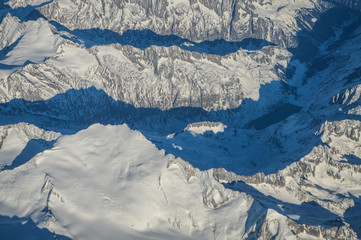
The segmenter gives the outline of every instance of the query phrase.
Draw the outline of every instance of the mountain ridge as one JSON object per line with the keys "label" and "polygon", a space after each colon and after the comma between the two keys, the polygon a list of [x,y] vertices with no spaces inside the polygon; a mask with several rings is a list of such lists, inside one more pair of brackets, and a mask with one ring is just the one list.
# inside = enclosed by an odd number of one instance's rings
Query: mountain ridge
{"label": "mountain ridge", "polygon": [[242,1],[107,1],[11,0],[0,4],[0,191],[0,213],[9,228],[17,228],[19,221],[29,221],[29,225],[47,229],[56,236],[74,239],[124,238],[131,239],[358,239],[361,233],[359,223],[361,190],[358,185],[361,175],[360,128],[360,41],[361,37],[359,1]]}

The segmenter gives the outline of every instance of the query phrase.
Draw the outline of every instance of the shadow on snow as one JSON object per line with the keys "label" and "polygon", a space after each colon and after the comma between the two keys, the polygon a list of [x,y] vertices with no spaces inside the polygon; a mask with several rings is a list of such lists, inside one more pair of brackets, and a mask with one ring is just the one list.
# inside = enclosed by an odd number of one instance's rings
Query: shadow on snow
{"label": "shadow on snow", "polygon": [[49,141],[51,142],[41,139],[31,139],[27,144],[20,154],[16,157],[10,166],[6,166],[1,169],[1,171],[6,170],[11,170],[15,168],[24,164],[30,160],[36,155],[48,149],[52,148],[55,141]]}
{"label": "shadow on snow", "polygon": [[[253,129],[243,128],[251,119],[261,115],[268,98],[253,101],[248,99],[237,109],[213,111],[206,111],[202,108],[188,107],[174,108],[162,111],[156,108],[137,108],[129,104],[115,100],[107,95],[104,91],[92,88],[76,90],[72,89],[62,94],[58,94],[51,99],[31,102],[20,99],[14,99],[7,103],[0,104],[0,125],[7,125],[22,122],[33,124],[41,128],[66,134],[73,134],[95,123],[118,125],[125,123],[131,128],[141,132],[159,148],[164,148],[166,151],[182,158],[201,170],[222,167],[240,174],[250,175],[262,171],[266,173],[273,173],[287,166],[291,162],[295,161],[306,154],[311,150],[312,144],[294,153],[294,158],[287,162],[273,161],[262,162],[256,158],[272,159],[272,156],[266,156],[268,151],[261,151],[266,147],[275,155],[274,149],[278,151],[279,146],[275,146],[270,142],[265,143],[252,137],[247,139],[253,142],[256,148],[253,152],[246,148],[235,146],[231,149],[225,149],[225,145],[216,155],[214,144],[223,144],[223,140],[228,137],[231,141],[234,134],[236,139],[248,134],[254,135],[261,134]],[[225,132],[220,134],[207,134],[196,136],[182,132],[189,123],[201,121],[222,122],[228,126]],[[193,153],[195,145],[181,151],[173,147],[172,143],[179,137],[185,143],[196,143],[203,140],[199,145],[203,151],[195,154],[205,154],[198,159]],[[284,115],[278,122],[271,121],[267,123],[266,118],[262,123],[262,127],[269,127],[260,131],[271,131],[267,133],[272,137],[281,123],[287,120],[288,115]],[[261,92],[268,94],[273,93],[268,88],[280,87],[280,81],[262,86]],[[317,140],[313,133],[314,129],[308,129],[309,143]],[[256,162],[252,169],[247,169],[243,163],[252,161]],[[172,133],[179,133],[174,139],[169,139],[165,136]],[[273,106],[275,113],[279,109],[278,105]],[[276,168],[272,168],[267,164],[277,164]],[[287,103],[279,102],[281,106],[287,106]],[[282,156],[291,155],[286,152]],[[259,115],[254,115],[250,112],[255,112]],[[227,154],[234,156],[230,159]],[[214,161],[207,161],[207,159],[214,159]],[[240,163],[239,157],[243,159]],[[271,106],[265,109],[272,109]],[[228,160],[229,165],[225,164]]]}
{"label": "shadow on snow", "polygon": [[344,215],[344,217],[345,221],[349,223],[351,228],[356,232],[359,238],[361,237],[361,223],[360,219],[361,213],[361,196],[358,197],[358,198],[349,193],[350,197],[352,198],[355,203],[355,205],[347,210]]}
{"label": "shadow on snow", "polygon": [[[302,224],[314,226],[319,226],[327,228],[343,226],[344,224],[339,216],[325,209],[316,202],[304,202],[300,205],[284,202],[271,196],[266,196],[251,186],[243,182],[236,182],[229,184],[222,184],[227,188],[237,191],[244,192],[252,196],[255,200],[248,212],[248,216],[257,216],[264,220],[268,209],[272,209],[280,214],[289,217],[298,224]],[[264,222],[254,217],[248,217],[246,223],[246,232],[256,223],[256,230],[255,234],[257,234],[257,230],[259,230]],[[253,239],[251,235],[249,239]]]}
{"label": "shadow on snow", "polygon": [[[239,108],[233,109],[207,112],[201,108],[193,107],[174,108],[164,111],[154,108],[137,108],[129,104],[112,99],[104,91],[93,88],[77,90],[72,89],[63,94],[59,94],[48,100],[31,102],[19,99],[15,99],[0,105],[0,124],[4,125],[19,122],[25,122],[32,123],[44,129],[57,131],[66,134],[72,134],[95,123],[110,124],[119,124],[126,123],[132,128],[140,131],[158,147],[183,158],[202,170],[214,167],[221,167],[229,155],[225,155],[205,165],[190,154],[173,147],[165,137],[167,134],[181,132],[189,123],[203,121],[221,122],[229,126],[225,134],[238,129],[243,134],[260,135],[267,132],[271,137],[277,133],[277,127],[293,114],[304,115],[305,122],[310,124],[304,130],[309,143],[296,151],[284,149],[277,150],[279,139],[270,137],[269,149],[277,149],[270,152],[272,156],[260,156],[279,163],[274,169],[266,164],[257,164],[257,152],[262,153],[263,142],[259,142],[261,146],[256,149],[253,156],[240,146],[233,154],[241,156],[246,154],[250,161],[256,156],[254,169],[250,172],[242,168],[244,162],[234,162],[238,167],[235,172],[239,174],[253,174],[257,172],[274,173],[310,152],[318,137],[314,136],[313,132],[319,130],[320,125],[326,120],[334,120],[343,119],[344,115],[337,112],[332,116],[319,115],[290,103],[293,97],[297,100],[297,88],[281,81],[275,81],[261,86],[259,101],[245,99]],[[187,50],[205,53],[211,53],[223,55],[233,51],[240,47],[253,45],[254,40],[248,39],[241,42],[228,42],[224,40],[207,41],[200,43],[194,43],[176,36],[165,36],[159,35],[149,30],[129,30],[121,34],[116,33],[106,29],[70,30],[58,23],[50,21],[60,31],[65,31],[75,36],[74,41],[81,42],[88,47],[101,44],[118,43],[144,49],[152,45],[167,46],[176,45]],[[336,26],[341,26],[347,17],[354,16],[354,12],[346,8],[339,7],[325,13],[316,24],[311,32],[305,30],[298,33],[299,45],[296,49],[290,49],[294,54],[294,60],[310,60],[310,70],[316,69],[313,58],[316,53],[312,51],[321,43],[334,35],[332,29]],[[46,19],[36,8],[51,2],[40,5],[13,9],[3,3],[0,4],[0,10],[2,18],[8,13],[18,17],[23,21],[34,20],[41,18]],[[215,139],[206,144],[203,154],[211,157]],[[285,78],[290,79],[294,74],[292,66],[285,70],[286,74]],[[186,140],[192,142],[194,137],[188,134]],[[252,129],[245,129],[251,127],[258,129],[260,133],[254,133]],[[353,30],[349,29],[344,38],[351,34]],[[7,51],[11,50],[11,46],[0,55],[4,56]],[[267,44],[261,40],[258,45]],[[218,137],[211,134],[212,139]],[[302,133],[294,132],[296,136]],[[226,170],[235,170],[230,168]]]}
{"label": "shadow on snow", "polygon": [[36,225],[32,220],[28,218],[24,218],[12,217],[12,218],[5,216],[0,216],[0,238],[3,240],[11,240],[15,239],[20,240],[31,240],[48,239],[69,240],[71,239],[64,236],[58,235],[51,232],[47,229],[39,229]]}
{"label": "shadow on snow", "polygon": [[[256,102],[246,98],[238,109],[233,109],[207,112],[201,108],[191,107],[175,108],[163,111],[155,108],[137,108],[129,104],[112,99],[102,90],[92,88],[77,90],[71,89],[48,100],[30,102],[20,99],[14,99],[7,103],[0,104],[0,125],[6,125],[21,122],[31,123],[46,130],[51,130],[68,134],[73,134],[95,123],[108,124],[119,124],[126,123],[133,129],[139,130],[159,148],[165,148],[167,152],[181,157],[202,170],[207,170],[205,166],[198,162],[195,156],[185,154],[166,143],[166,134],[181,132],[189,123],[203,121],[221,122],[229,126],[225,133],[229,135],[233,131],[240,131],[255,135],[261,135],[267,132],[271,135],[277,132],[278,127],[292,115],[302,116],[308,130],[304,134],[309,144],[305,144],[300,151],[292,152],[292,159],[286,162],[280,162],[275,169],[269,170],[269,166],[261,164],[255,167],[254,172],[242,172],[241,162],[237,174],[253,174],[257,172],[274,173],[310,152],[318,138],[312,133],[319,128],[324,121],[342,120],[346,117],[337,110],[338,106],[327,106],[335,110],[332,116],[321,115],[304,108],[302,109],[290,103],[291,96],[297,100],[297,87],[291,86],[286,83],[276,81],[269,84],[263,85],[260,90],[260,99]],[[49,22],[59,31],[64,31],[74,36],[71,40],[83,44],[87,47],[113,43],[118,43],[124,45],[131,45],[137,48],[145,49],[153,45],[162,46],[177,46],[185,50],[202,53],[224,55],[236,51],[240,48],[251,50],[256,50],[272,44],[264,40],[249,39],[238,42],[230,42],[223,40],[207,41],[199,43],[192,42],[174,35],[166,36],[157,34],[149,30],[129,30],[121,34],[105,29],[71,30],[54,21]],[[344,7],[337,7],[325,13],[315,25],[312,31],[305,30],[298,33],[299,47],[290,50],[294,55],[293,60],[307,61],[309,70],[306,74],[304,79],[308,78],[328,66],[327,56],[314,57],[318,52],[318,46],[334,35],[334,28],[341,25],[352,16],[359,14]],[[326,227],[341,226],[342,222],[333,214],[314,203],[304,203],[300,206],[284,202],[262,194],[253,188],[243,183],[236,183],[225,187],[248,193],[257,199],[250,211],[263,213],[260,206],[272,209],[282,214],[300,216],[295,221],[300,224],[319,225]],[[40,6],[12,9],[4,3],[0,3],[0,21],[9,13],[23,21],[34,20],[41,18],[47,19],[35,8]],[[356,220],[360,202],[358,198],[355,207],[346,212],[345,219],[350,219],[351,226],[360,234],[360,227]],[[346,29],[339,40],[330,46],[330,49],[335,48],[348,39],[360,21],[361,17]],[[18,160],[14,161],[14,167],[27,161],[36,151],[31,151],[27,148],[19,156]],[[199,153],[208,156],[212,156],[213,144],[222,134],[207,134],[212,140],[204,152]],[[290,65],[285,72],[288,80],[294,76],[294,68]],[[206,167],[221,167],[226,157],[212,163]],[[235,154],[247,154],[247,149],[240,148]],[[6,56],[6,51],[11,50],[11,46],[1,52],[0,57]],[[193,135],[188,134],[187,141],[192,142]],[[250,228],[253,222],[248,222],[245,227]],[[245,129],[251,126],[259,130]],[[249,221],[258,221],[249,217]],[[290,155],[286,151],[283,156]],[[295,131],[294,135],[302,134]],[[35,143],[30,141],[28,146]]]}
{"label": "shadow on snow", "polygon": [[[184,50],[201,53],[212,54],[223,56],[237,51],[242,48],[251,51],[258,50],[266,46],[275,45],[275,44],[262,39],[249,38],[238,42],[227,41],[223,39],[219,39],[212,41],[195,42],[173,35],[160,35],[148,29],[140,30],[128,30],[121,34],[108,29],[101,29],[97,28],[80,30],[80,29],[71,30],[57,22],[49,20],[36,9],[52,2],[50,1],[37,6],[31,6],[21,7],[13,9],[4,3],[0,3],[0,23],[7,13],[17,17],[22,21],[36,20],[42,18],[48,21],[59,31],[67,32],[67,35],[63,35],[61,36],[83,45],[88,48],[97,45],[104,45],[117,43],[123,45],[129,45],[143,50],[152,46],[162,46],[164,47],[177,46]],[[74,37],[68,37],[69,33]]]}

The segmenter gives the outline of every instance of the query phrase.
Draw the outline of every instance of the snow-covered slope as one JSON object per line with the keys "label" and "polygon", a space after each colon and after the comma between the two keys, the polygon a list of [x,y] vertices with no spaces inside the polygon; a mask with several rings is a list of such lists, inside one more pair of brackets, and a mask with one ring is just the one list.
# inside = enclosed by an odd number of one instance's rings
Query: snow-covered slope
{"label": "snow-covered slope", "polygon": [[[281,1],[263,3],[235,1],[227,3],[226,1],[206,3],[196,2],[184,7],[199,14],[201,18],[213,20],[223,16],[233,15],[232,20],[225,20],[221,25],[235,27],[239,21],[246,21],[238,31],[233,30],[235,37],[227,37],[227,30],[221,30],[213,37],[205,27],[217,27],[217,24],[209,24],[205,19],[205,25],[201,27],[197,18],[188,19],[186,23],[178,22],[179,26],[189,28],[204,36],[194,37],[181,35],[191,33],[189,30],[180,30],[172,23],[170,28],[161,24],[169,24],[164,19],[173,21],[171,17],[186,4],[178,2],[157,2],[157,7],[152,7],[152,2],[131,3],[108,1],[83,2],[72,1],[30,2],[35,8],[28,6],[26,1],[9,1],[2,13],[9,12],[1,23],[3,29],[14,29],[15,33],[4,31],[3,50],[4,58],[1,62],[8,71],[3,71],[0,84],[1,102],[7,102],[14,98],[22,98],[33,101],[50,98],[69,89],[79,89],[93,86],[104,91],[113,98],[137,107],[145,107],[165,109],[188,106],[201,107],[207,110],[236,108],[246,99],[258,100],[261,87],[268,83],[279,81],[286,81],[291,68],[288,64],[293,57],[290,50],[281,46],[297,48],[297,41],[307,39],[311,44],[304,49],[296,50],[297,54],[306,55],[313,50],[312,45],[322,43],[322,37],[332,36],[324,22],[329,20],[330,16],[323,18],[319,15],[334,5],[320,1],[298,1],[293,4],[287,4]],[[332,24],[339,26],[348,17],[353,19],[353,14],[342,13],[339,20]],[[326,33],[311,33],[312,27],[319,20],[322,22],[319,27]],[[282,101],[285,97],[274,94],[272,102]],[[151,24],[146,26],[133,26],[132,21]],[[32,52],[27,53],[23,43],[32,46]],[[247,37],[239,35],[248,31],[257,32]],[[24,67],[21,71],[8,75],[20,67]],[[72,41],[62,41],[59,35]],[[297,35],[300,31],[304,32],[302,38]],[[176,32],[167,33],[167,29],[172,29]],[[288,43],[278,43],[277,38]],[[40,51],[38,46],[48,46]],[[214,8],[217,13],[206,16],[212,12]],[[249,13],[256,19],[249,19]],[[179,19],[187,19],[181,14]],[[289,31],[284,33],[277,33],[277,31]],[[243,8],[247,13],[241,14]],[[201,43],[195,41],[208,40]],[[231,42],[219,39],[233,40]],[[137,17],[132,14],[143,15]],[[159,16],[163,20],[156,20]],[[15,62],[13,55],[17,57]]]}
{"label": "snow-covered slope", "polygon": [[[332,5],[324,1],[300,0],[291,2],[285,1],[244,1],[222,0],[206,1],[202,0],[192,1],[175,1],[171,0],[153,1],[133,1],[129,2],[108,0],[102,1],[55,1],[41,8],[41,12],[48,18],[62,24],[71,29],[89,29],[93,28],[108,29],[121,33],[129,29],[150,29],[161,35],[176,35],[194,41],[201,41],[219,39],[238,41],[247,38],[253,38],[264,39],[285,46],[291,46],[297,41],[295,35],[300,28],[306,27],[311,28],[322,12]],[[11,0],[9,4],[13,7],[25,5]]]}
{"label": "snow-covered slope", "polygon": [[37,21],[31,21],[23,23],[16,17],[7,14],[0,25],[0,30],[2,33],[0,37],[0,49],[2,49],[0,56],[0,65],[2,70],[1,73],[0,78],[3,79],[16,70],[20,69],[28,63],[39,63],[44,61],[45,59],[54,55],[62,40],[59,36],[54,35],[52,31],[49,23],[41,19]]}
{"label": "snow-covered slope", "polygon": [[[51,142],[57,139],[61,135],[55,132],[45,131],[36,127],[36,126],[25,123],[19,123],[19,124],[3,126],[0,127],[0,156],[1,154],[0,169],[1,169],[7,166],[15,167],[15,164],[20,164],[24,163],[32,158],[37,153],[45,150],[46,148],[51,146]],[[27,151],[23,150],[27,147]],[[14,160],[19,163],[13,162]]]}
{"label": "snow-covered slope", "polygon": [[94,86],[99,89],[103,89],[107,94],[115,99],[140,107],[147,107],[165,109],[188,106],[201,107],[208,109],[219,109],[236,108],[245,98],[258,99],[260,85],[279,79],[285,68],[290,55],[286,50],[270,46],[250,55],[245,51],[240,51],[223,56],[208,55],[185,51],[177,47],[162,47],[152,46],[148,49],[142,50],[129,46],[114,45],[104,46],[95,46],[89,49],[70,42],[64,42],[58,49],[55,55],[41,64],[30,64],[19,71],[2,80],[1,88],[2,92],[1,101],[6,102],[14,98],[21,98],[32,101],[50,98],[69,89],[75,89],[86,88]]}
{"label": "snow-covered slope", "polygon": [[[243,230],[231,227],[244,225],[247,210],[252,202],[245,194],[240,194],[226,189],[207,174],[194,169],[192,175],[186,178],[177,164],[172,164],[172,156],[165,156],[163,151],[159,151],[138,132],[131,131],[125,126],[116,127],[96,125],[73,136],[62,137],[55,143],[53,148],[38,155],[24,165],[15,169],[1,172],[1,192],[1,215],[15,214],[22,217],[30,215],[35,222],[59,234],[80,239],[110,239],[120,237],[124,239],[135,238],[144,238],[166,239],[172,236],[186,239],[191,237],[208,239],[214,234],[222,234],[226,232],[235,238],[241,234]],[[222,203],[230,205],[229,209],[236,210],[236,214],[226,209],[210,210]],[[229,222],[221,220],[220,214],[235,223],[228,227]],[[216,225],[224,226],[213,232]]]}
{"label": "snow-covered slope", "polygon": [[[59,138],[52,148],[39,154],[26,163],[12,170],[4,170],[0,172],[0,185],[1,215],[15,215],[21,217],[29,217],[40,227],[45,227],[58,234],[78,239],[120,238],[125,239],[168,239],[172,237],[179,239],[240,239],[260,230],[266,240],[270,236],[295,238],[295,233],[290,230],[298,225],[285,217],[261,205],[256,208],[256,212],[252,212],[256,200],[249,195],[228,189],[214,179],[212,171],[202,172],[181,159],[165,154],[163,150],[159,150],[138,132],[130,130],[127,126],[104,126],[96,124],[72,136],[66,136]],[[343,226],[344,237],[354,237],[353,231]],[[256,227],[259,223],[264,224],[261,230]]]}
{"label": "snow-covered slope", "polygon": [[359,1],[283,0],[268,1],[204,0],[186,1],[167,0],[155,1],[9,0],[0,4],[0,239],[26,239],[25,232],[30,231],[35,239],[53,235],[59,239],[351,239],[360,239],[361,169],[360,121],[361,37]]}

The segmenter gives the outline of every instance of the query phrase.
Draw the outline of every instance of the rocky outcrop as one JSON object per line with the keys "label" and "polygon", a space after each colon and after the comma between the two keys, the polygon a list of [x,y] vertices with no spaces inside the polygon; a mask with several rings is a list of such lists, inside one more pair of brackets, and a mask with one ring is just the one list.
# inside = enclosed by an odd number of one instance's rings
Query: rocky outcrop
{"label": "rocky outcrop", "polygon": [[263,39],[287,47],[293,46],[297,43],[296,32],[301,29],[306,28],[310,29],[321,14],[332,5],[325,2],[316,0],[297,1],[290,4],[285,4],[281,1],[259,1],[216,0],[212,1],[198,0],[185,2],[168,0],[156,1],[89,1],[85,2],[80,0],[63,2],[57,0],[45,6],[40,10],[48,19],[56,21],[71,29],[89,29],[93,28],[110,29],[121,34],[130,29],[149,29],[161,35],[176,35],[196,42],[201,41],[219,39],[225,39],[231,41],[238,41],[249,38]]}

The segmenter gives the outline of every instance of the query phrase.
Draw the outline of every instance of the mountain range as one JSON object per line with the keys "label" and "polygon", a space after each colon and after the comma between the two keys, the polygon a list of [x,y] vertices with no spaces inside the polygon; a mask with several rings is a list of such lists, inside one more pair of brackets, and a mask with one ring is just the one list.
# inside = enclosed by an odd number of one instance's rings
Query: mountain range
{"label": "mountain range", "polygon": [[256,239],[361,239],[361,98],[361,0],[273,0],[186,0],[9,0],[0,2],[0,239]]}

